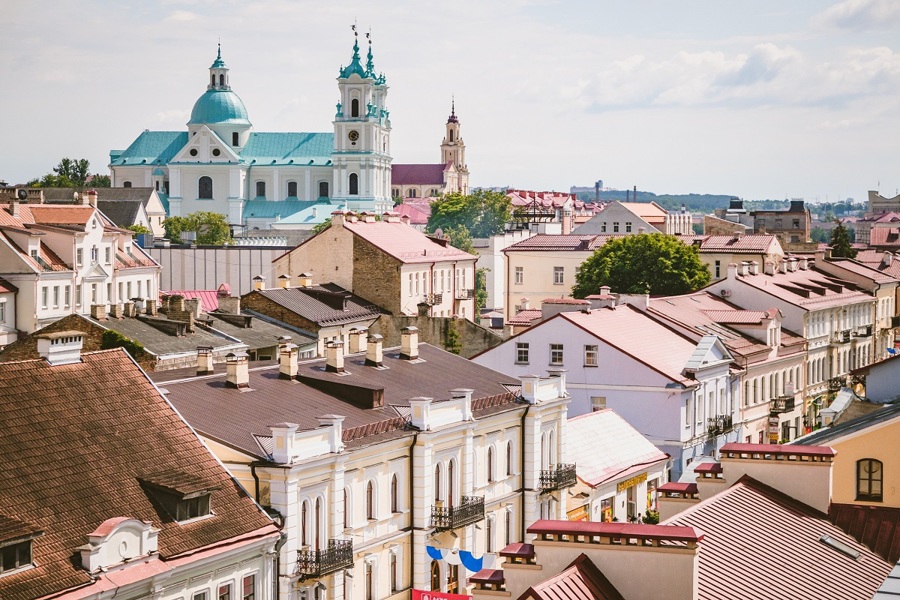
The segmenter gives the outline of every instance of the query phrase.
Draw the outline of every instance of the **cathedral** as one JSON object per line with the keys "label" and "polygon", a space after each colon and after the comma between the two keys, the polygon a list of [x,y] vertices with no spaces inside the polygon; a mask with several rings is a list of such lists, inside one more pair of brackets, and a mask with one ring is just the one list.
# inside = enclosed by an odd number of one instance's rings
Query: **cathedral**
{"label": "cathedral", "polygon": [[338,78],[339,98],[331,132],[255,132],[244,104],[231,87],[227,67],[219,51],[209,70],[207,89],[195,103],[185,131],[144,131],[127,149],[110,151],[110,168],[113,187],[153,187],[158,190],[170,216],[182,216],[199,211],[221,212],[235,229],[264,229],[280,219],[306,212],[317,216],[314,221],[322,222],[335,210],[388,212],[393,207],[391,180],[390,114],[385,105],[388,88],[384,74],[376,72],[370,39],[365,64],[362,60],[357,36],[349,65],[340,69]]}

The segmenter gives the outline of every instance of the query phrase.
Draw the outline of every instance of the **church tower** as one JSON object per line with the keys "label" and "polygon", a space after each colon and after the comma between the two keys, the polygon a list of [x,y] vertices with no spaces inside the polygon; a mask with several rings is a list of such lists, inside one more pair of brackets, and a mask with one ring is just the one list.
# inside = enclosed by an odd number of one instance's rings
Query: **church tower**
{"label": "church tower", "polygon": [[442,161],[445,165],[445,172],[449,178],[455,178],[455,181],[445,181],[447,191],[458,191],[464,194],[468,194],[468,182],[469,174],[465,160],[465,144],[460,133],[460,124],[455,112],[455,100],[452,100],[451,113],[447,120],[445,136],[441,144],[441,151]]}
{"label": "church tower", "polygon": [[244,104],[230,86],[229,70],[221,56],[221,45],[219,45],[216,58],[209,69],[209,80],[206,91],[196,102],[192,110],[190,121],[187,123],[189,131],[192,135],[199,131],[200,126],[205,125],[211,129],[223,140],[237,151],[245,145],[252,127]]}
{"label": "church tower", "polygon": [[394,205],[390,195],[391,175],[390,137],[391,124],[385,102],[388,89],[385,76],[375,71],[370,34],[366,34],[368,41],[368,52],[365,67],[361,62],[357,31],[354,24],[354,43],[350,65],[341,68],[337,79],[340,95],[334,122],[334,143],[332,158],[334,169],[332,203],[347,205],[348,209],[355,211],[373,211],[381,213],[391,210]]}

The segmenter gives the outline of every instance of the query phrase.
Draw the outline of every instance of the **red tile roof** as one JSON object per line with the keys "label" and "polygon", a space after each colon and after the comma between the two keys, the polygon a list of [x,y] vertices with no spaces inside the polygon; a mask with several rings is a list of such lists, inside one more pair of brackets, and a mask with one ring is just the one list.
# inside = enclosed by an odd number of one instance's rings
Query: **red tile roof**
{"label": "red tile roof", "polygon": [[537,600],[625,600],[621,594],[586,555],[582,553],[559,574],[532,586],[521,595],[518,600],[532,599]]}
{"label": "red tile roof", "polygon": [[509,246],[502,252],[519,251],[580,251],[591,252],[605,244],[608,240],[622,236],[602,235],[575,235],[539,234]]}
{"label": "red tile roof", "polygon": [[[829,522],[821,513],[749,477],[744,477],[729,488],[704,501],[694,505],[664,523],[671,525],[690,526],[702,530],[705,536],[699,555],[698,600],[704,600],[792,598],[798,600],[851,599],[870,600],[893,566]],[[825,535],[861,554],[855,559],[821,541]]]}
{"label": "red tile roof", "polygon": [[849,282],[844,281],[812,268],[783,273],[779,271],[772,275],[761,274],[755,275],[737,275],[736,283],[747,285],[790,304],[797,306],[805,310],[818,310],[831,307],[836,307],[863,302],[874,302],[874,298]]}
{"label": "red tile roof", "polygon": [[[0,438],[0,504],[2,511],[45,532],[33,542],[36,568],[0,577],[0,596],[5,600],[29,600],[93,582],[88,572],[72,567],[72,557],[95,529],[108,519],[124,516],[146,521],[159,530],[159,557],[164,560],[245,534],[277,531],[269,518],[264,515],[122,349],[82,353],[82,362],[51,367],[44,359],[0,363],[0,402],[4,407],[3,432]],[[214,516],[186,525],[175,522],[161,510],[139,481],[139,476],[162,471],[181,471],[218,488],[210,494]]]}
{"label": "red tile roof", "polygon": [[405,199],[402,203],[394,207],[394,210],[402,216],[406,216],[410,218],[410,224],[417,225],[426,225],[431,214],[431,207],[429,202],[420,200],[416,201],[409,199]]}
{"label": "red tile roof", "polygon": [[445,164],[398,164],[394,163],[392,167],[391,181],[392,185],[433,185],[442,186],[444,183],[444,172],[447,167]]}
{"label": "red tile roof", "polygon": [[0,293],[14,293],[18,291],[18,288],[4,279],[0,277]]}
{"label": "red tile roof", "polygon": [[94,207],[87,205],[76,206],[72,205],[30,205],[31,214],[33,215],[33,222],[37,224],[56,225],[86,225],[96,211]]}
{"label": "red tile roof", "polygon": [[723,456],[729,453],[748,454],[786,455],[807,456],[836,456],[836,451],[830,447],[824,446],[811,446],[768,444],[758,444],[735,442],[728,442],[720,448],[720,452]]}
{"label": "red tile roof", "polygon": [[542,300],[542,304],[570,305],[590,305],[590,301],[583,299],[579,299],[562,297],[560,298],[546,298]]}
{"label": "red tile roof", "polygon": [[900,228],[875,227],[870,230],[870,239],[869,244],[872,246],[900,246]]}
{"label": "red tile roof", "polygon": [[775,235],[759,234],[737,236],[731,235],[710,235],[703,238],[700,247],[700,252],[725,252],[738,254],[742,253],[753,254],[763,254],[780,249],[780,245]]}
{"label": "red tile roof", "polygon": [[510,200],[513,206],[518,207],[534,204],[545,207],[551,208],[559,208],[563,206],[565,202],[570,200],[575,204],[577,195],[569,193],[550,191],[532,191],[508,189],[507,196]]}
{"label": "red tile roof", "polygon": [[378,221],[367,223],[361,219],[354,223],[345,220],[343,226],[356,235],[403,263],[431,263],[437,261],[477,260],[477,256],[469,254],[450,245],[444,245],[407,224]]}
{"label": "red tile roof", "polygon": [[507,325],[520,326],[529,326],[536,320],[542,319],[542,311],[539,309],[526,309],[519,312],[511,319],[507,321]]}

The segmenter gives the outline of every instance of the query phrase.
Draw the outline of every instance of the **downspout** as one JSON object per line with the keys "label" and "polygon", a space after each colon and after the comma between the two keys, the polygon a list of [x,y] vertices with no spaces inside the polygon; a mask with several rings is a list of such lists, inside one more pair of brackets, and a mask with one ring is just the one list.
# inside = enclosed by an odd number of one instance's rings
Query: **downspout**
{"label": "downspout", "polygon": [[521,531],[521,535],[520,539],[524,542],[526,525],[525,518],[525,493],[526,489],[525,484],[525,421],[531,406],[529,403],[526,407],[521,418],[521,422],[520,427],[521,431],[520,435],[521,441],[520,447],[521,461],[522,485],[520,490],[521,496],[520,509]]}
{"label": "downspout", "polygon": [[410,555],[409,566],[410,564],[409,580],[411,586],[414,579],[414,533],[415,529],[413,521],[414,515],[414,507],[413,464],[414,448],[417,442],[419,432],[414,433],[414,437],[409,449],[409,481],[410,531]]}
{"label": "downspout", "polygon": [[256,465],[251,463],[250,467],[251,473],[255,483],[255,492],[254,497],[257,504],[261,503],[260,502],[259,487],[259,478],[256,472]]}

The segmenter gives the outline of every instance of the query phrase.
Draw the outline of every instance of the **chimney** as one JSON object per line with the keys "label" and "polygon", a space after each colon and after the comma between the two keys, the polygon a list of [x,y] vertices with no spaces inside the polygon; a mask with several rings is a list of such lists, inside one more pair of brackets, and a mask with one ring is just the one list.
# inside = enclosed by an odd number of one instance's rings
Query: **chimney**
{"label": "chimney", "polygon": [[523,298],[520,300],[520,304],[521,310],[528,310],[529,308],[529,299],[527,298]]}
{"label": "chimney", "polygon": [[798,200],[791,200],[790,205],[788,212],[795,213],[800,213],[805,212],[805,205],[804,200],[800,199]]}
{"label": "chimney", "polygon": [[383,366],[383,337],[378,334],[373,334],[368,337],[368,343],[366,351],[366,356],[365,365],[370,366],[379,367]]}
{"label": "chimney", "polygon": [[366,339],[368,335],[368,331],[364,328],[360,329],[352,328],[349,333],[349,353],[354,354],[366,351]]}
{"label": "chimney", "polygon": [[418,359],[418,329],[413,326],[401,328],[401,345],[400,358],[406,360],[414,360]]}
{"label": "chimney", "polygon": [[796,272],[798,267],[798,259],[795,257],[791,257],[789,260],[789,270],[792,272]]}
{"label": "chimney", "polygon": [[125,302],[121,305],[116,305],[117,307],[121,306],[122,310],[122,315],[120,315],[119,318],[123,315],[130,318],[134,318],[135,314],[135,307],[133,301],[130,300]]}
{"label": "chimney", "polygon": [[739,266],[739,274],[742,276],[747,276],[749,272],[749,266],[748,261],[742,261]]}
{"label": "chimney", "polygon": [[347,215],[342,211],[335,211],[331,213],[331,227],[342,227],[347,219]]}
{"label": "chimney", "polygon": [[344,365],[343,342],[335,340],[326,344],[326,372],[340,373],[344,373]]}
{"label": "chimney", "polygon": [[290,338],[287,338],[287,342],[279,345],[279,378],[284,379],[292,379],[298,375],[298,362],[299,348],[297,345],[290,342]]}
{"label": "chimney", "polygon": [[764,267],[764,271],[766,275],[774,275],[776,268],[775,262],[771,261],[766,261]]}
{"label": "chimney", "polygon": [[98,199],[98,193],[95,189],[91,189],[82,193],[82,198],[86,200],[86,204],[96,208]]}
{"label": "chimney", "polygon": [[15,198],[11,200],[10,207],[11,216],[16,219],[20,219],[21,217],[20,204]]}
{"label": "chimney", "polygon": [[151,316],[157,316],[158,307],[156,300],[148,299],[145,303],[145,311],[146,315]]}
{"label": "chimney", "polygon": [[247,353],[242,351],[230,353],[226,355],[226,386],[239,389],[249,389],[249,368],[248,361],[249,357]]}
{"label": "chimney", "polygon": [[799,266],[800,270],[808,270],[808,258],[806,257],[801,257],[799,262]]}
{"label": "chimney", "polygon": [[750,261],[749,266],[749,274],[752,275],[758,275],[759,273],[759,263],[756,261]]}
{"label": "chimney", "polygon": [[252,278],[253,284],[253,289],[257,291],[265,289],[265,277],[261,275],[258,275]]}
{"label": "chimney", "polygon": [[611,291],[611,287],[606,285],[600,286],[599,293],[601,295],[610,295]]}
{"label": "chimney", "polygon": [[738,267],[737,263],[729,263],[727,270],[727,277],[732,280],[736,279],[738,272]]}
{"label": "chimney", "polygon": [[241,300],[239,296],[228,295],[218,297],[218,311],[225,314],[237,315],[241,313],[240,304]]}
{"label": "chimney", "polygon": [[201,303],[199,298],[191,298],[183,300],[185,309],[195,319],[199,318],[201,313]]}
{"label": "chimney", "polygon": [[787,273],[788,269],[788,258],[787,260],[786,258],[781,261],[779,266],[779,270],[782,274]]}
{"label": "chimney", "polygon": [[80,356],[83,345],[84,332],[71,330],[65,331],[36,335],[38,354],[52,366],[71,364],[81,362]]}
{"label": "chimney", "polygon": [[213,348],[210,346],[199,346],[197,349],[197,366],[196,375],[200,376],[214,373],[213,352]]}
{"label": "chimney", "polygon": [[521,397],[529,404],[535,404],[537,401],[537,387],[540,381],[540,376],[531,374],[518,376],[521,382]]}
{"label": "chimney", "polygon": [[106,309],[106,305],[102,304],[92,304],[90,310],[90,314],[93,319],[100,321],[105,321],[107,317]]}
{"label": "chimney", "polygon": [[309,287],[313,285],[313,279],[311,274],[307,272],[303,272],[298,277],[298,287]]}
{"label": "chimney", "polygon": [[642,311],[646,311],[649,307],[650,301],[650,295],[646,293],[644,294],[620,294],[619,297],[620,304],[628,304]]}
{"label": "chimney", "polygon": [[416,397],[408,399],[411,409],[410,418],[410,424],[421,431],[427,431],[430,426],[430,412],[431,404],[433,399],[428,397]]}
{"label": "chimney", "polygon": [[764,222],[762,222],[757,225],[755,233],[762,235],[766,235],[766,226]]}
{"label": "chimney", "polygon": [[286,289],[290,287],[291,279],[290,275],[283,274],[278,277],[278,286],[283,289]]}
{"label": "chimney", "polygon": [[273,461],[280,464],[290,464],[295,454],[295,434],[300,425],[293,423],[280,423],[269,427],[272,434],[273,447],[272,456]]}
{"label": "chimney", "polygon": [[122,303],[113,303],[109,305],[108,314],[110,318],[122,319],[125,314],[124,307]]}
{"label": "chimney", "polygon": [[882,263],[882,266],[887,267],[891,266],[893,257],[893,254],[889,251],[885,251],[883,255]]}
{"label": "chimney", "polygon": [[400,218],[401,223],[405,224],[406,225],[410,225],[411,219],[408,215],[402,215]]}
{"label": "chimney", "polygon": [[167,310],[181,312],[185,311],[185,300],[183,296],[179,295],[173,295],[168,298],[168,303]]}

